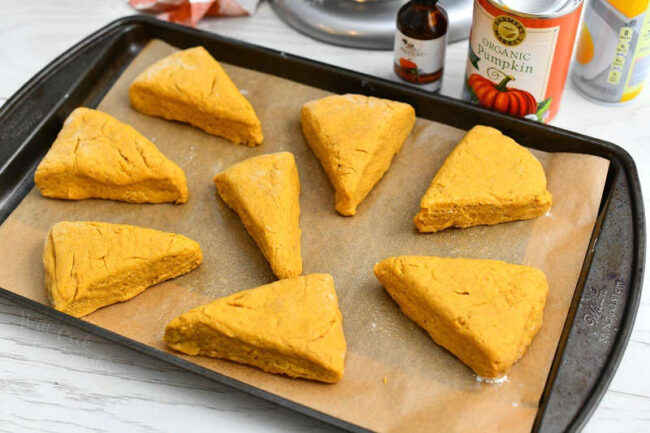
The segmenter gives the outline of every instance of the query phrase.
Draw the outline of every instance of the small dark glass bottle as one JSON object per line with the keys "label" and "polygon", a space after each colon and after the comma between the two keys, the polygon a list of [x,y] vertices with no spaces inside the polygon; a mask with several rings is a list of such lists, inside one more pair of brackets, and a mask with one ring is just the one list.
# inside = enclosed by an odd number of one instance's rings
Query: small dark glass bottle
{"label": "small dark glass bottle", "polygon": [[397,27],[394,48],[394,71],[402,80],[422,86],[425,90],[438,91],[441,86],[445,55],[448,20],[445,12],[437,4],[439,0],[411,0],[400,9],[397,16]]}

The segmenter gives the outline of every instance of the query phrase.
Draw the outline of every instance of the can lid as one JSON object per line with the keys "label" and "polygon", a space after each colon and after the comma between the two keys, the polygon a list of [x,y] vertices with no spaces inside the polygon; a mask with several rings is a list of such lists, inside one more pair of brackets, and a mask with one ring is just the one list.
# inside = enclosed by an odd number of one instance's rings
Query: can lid
{"label": "can lid", "polygon": [[492,0],[493,3],[508,11],[528,16],[541,18],[558,16],[563,15],[575,9],[581,4],[583,0],[501,0]]}

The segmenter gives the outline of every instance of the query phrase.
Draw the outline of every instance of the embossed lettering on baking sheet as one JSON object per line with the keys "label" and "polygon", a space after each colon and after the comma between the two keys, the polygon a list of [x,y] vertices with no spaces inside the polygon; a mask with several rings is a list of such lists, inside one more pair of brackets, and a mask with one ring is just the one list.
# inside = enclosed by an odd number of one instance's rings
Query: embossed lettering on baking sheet
{"label": "embossed lettering on baking sheet", "polygon": [[617,310],[621,293],[622,293],[625,287],[623,281],[616,279],[613,289],[591,287],[592,298],[584,315],[583,320],[587,325],[596,327],[596,334],[600,343],[609,343],[611,336],[617,333],[618,329]]}

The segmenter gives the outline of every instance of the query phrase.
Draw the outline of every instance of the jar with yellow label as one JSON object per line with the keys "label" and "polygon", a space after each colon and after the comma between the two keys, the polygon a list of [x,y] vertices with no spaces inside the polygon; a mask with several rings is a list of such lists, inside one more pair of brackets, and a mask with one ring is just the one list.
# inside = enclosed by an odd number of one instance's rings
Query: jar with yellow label
{"label": "jar with yellow label", "polygon": [[641,91],[650,67],[650,13],[649,8],[650,0],[592,0],[586,8],[577,48],[572,76],[574,83],[581,93],[591,99],[607,103],[618,103],[628,101],[636,97]]}

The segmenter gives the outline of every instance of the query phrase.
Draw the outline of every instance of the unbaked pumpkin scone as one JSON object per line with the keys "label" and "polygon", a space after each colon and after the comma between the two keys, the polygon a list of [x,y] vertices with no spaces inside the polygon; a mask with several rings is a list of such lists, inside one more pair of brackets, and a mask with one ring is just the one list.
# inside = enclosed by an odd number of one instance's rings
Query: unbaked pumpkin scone
{"label": "unbaked pumpkin scone", "polygon": [[414,222],[420,232],[435,232],[451,227],[463,228],[480,225],[492,225],[510,221],[531,219],[543,215],[552,205],[552,196],[547,190],[547,180],[541,163],[526,149],[496,129],[484,126],[475,126],[465,136],[447,158],[419,203],[422,210],[414,217]]}
{"label": "unbaked pumpkin scone", "polygon": [[225,359],[254,366],[268,372],[282,374],[295,378],[301,378],[330,383],[338,382],[343,377],[346,346],[342,325],[342,319],[332,277],[326,274],[312,274],[304,276],[282,280],[228,296],[189,311],[174,319],[165,328],[164,341],[170,348],[188,355],[201,355]]}
{"label": "unbaked pumpkin scone", "polygon": [[300,240],[301,232],[299,227],[300,211],[299,197],[300,193],[300,182],[293,154],[286,152],[262,155],[245,160],[232,166],[215,176],[214,180],[218,193],[226,204],[237,213],[248,232],[255,241],[277,277],[282,278],[296,277],[302,273],[302,264]]}
{"label": "unbaked pumpkin scone", "polygon": [[357,207],[365,198],[389,168],[395,154],[399,152],[415,123],[415,111],[409,104],[360,95],[347,94],[331,96],[309,102],[302,106],[301,121],[304,135],[309,145],[319,160],[335,190],[336,210],[342,215],[348,216],[355,215]]}
{"label": "unbaked pumpkin scone", "polygon": [[199,46],[174,53],[158,61],[146,69],[134,80],[129,89],[130,104],[137,110],[145,114],[188,123],[210,134],[223,137],[237,144],[259,145],[263,139],[261,124],[252,106],[235,85],[220,64],[203,48]]}
{"label": "unbaked pumpkin scone", "polygon": [[43,257],[48,295],[51,303],[55,309],[76,317],[82,317],[102,307],[131,299],[149,287],[193,270],[202,262],[202,252],[198,243],[184,236],[136,226],[98,222],[73,222],[63,221],[52,226],[46,238]]}
{"label": "unbaked pumpkin scone", "polygon": [[189,198],[185,175],[181,168],[162,154],[155,145],[130,126],[101,111],[82,107],[74,110],[66,120],[62,129],[46,155],[37,168],[34,179],[36,185],[44,196],[48,197],[75,200],[94,198],[109,199],[137,203],[162,203],[167,202],[184,203]]}
{"label": "unbaked pumpkin scone", "polygon": [[412,256],[388,258],[375,265],[374,271],[377,278],[400,307],[404,314],[427,331],[434,341],[452,353],[482,377],[495,378],[506,374],[513,364],[522,357],[541,326],[548,289],[546,277],[540,270],[528,266],[508,264],[502,261]]}

